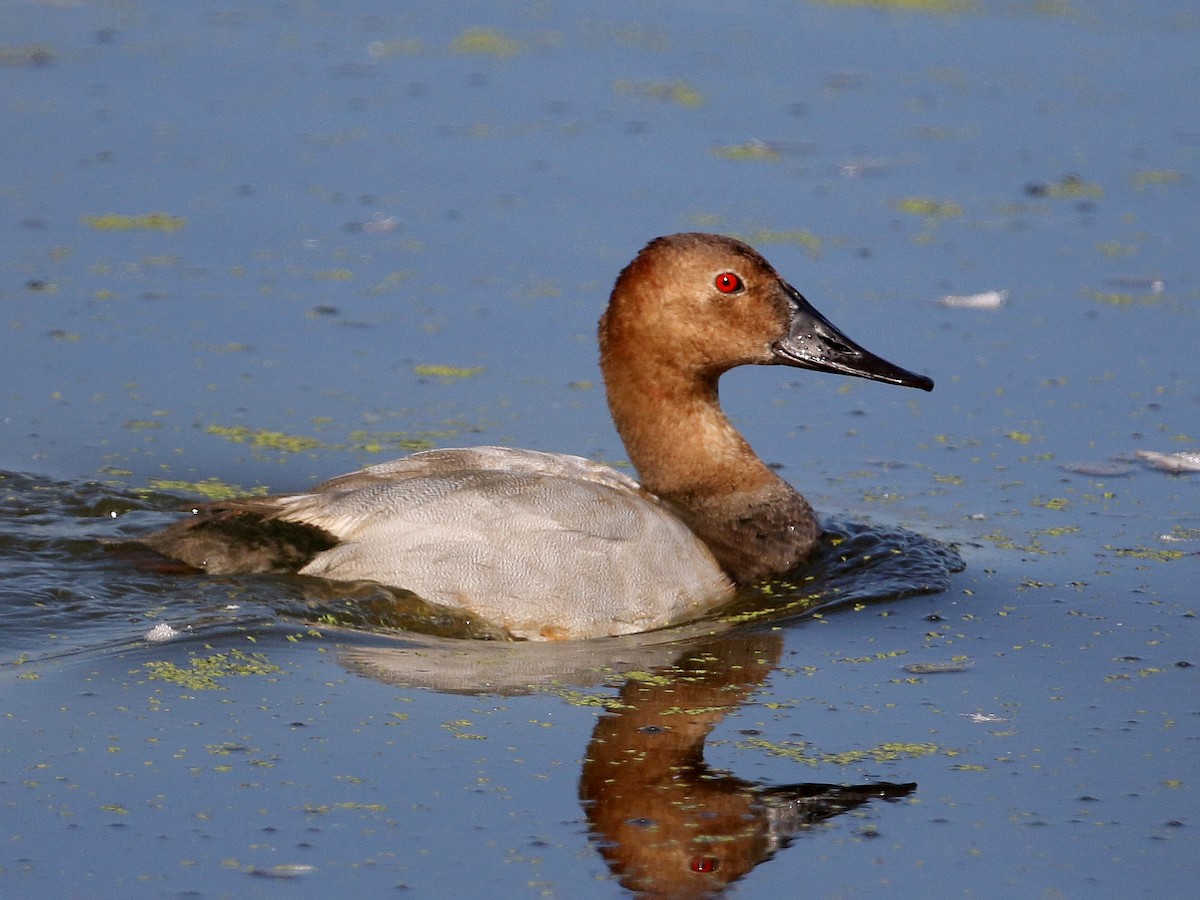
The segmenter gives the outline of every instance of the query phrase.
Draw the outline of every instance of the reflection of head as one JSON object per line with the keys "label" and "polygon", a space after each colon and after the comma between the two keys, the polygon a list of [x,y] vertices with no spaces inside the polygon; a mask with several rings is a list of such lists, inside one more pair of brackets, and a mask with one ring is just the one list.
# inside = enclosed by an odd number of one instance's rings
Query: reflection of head
{"label": "reflection of head", "polygon": [[711,897],[787,844],[792,834],[804,826],[850,809],[878,796],[904,796],[916,785],[870,785],[846,788],[831,785],[803,784],[767,788],[708,768],[703,759],[704,741],[715,725],[765,678],[777,661],[782,646],[776,634],[725,636],[684,655],[671,667],[646,678],[631,678],[621,690],[622,709],[599,719],[582,771],[580,793],[603,855],[624,886],[644,896]]}

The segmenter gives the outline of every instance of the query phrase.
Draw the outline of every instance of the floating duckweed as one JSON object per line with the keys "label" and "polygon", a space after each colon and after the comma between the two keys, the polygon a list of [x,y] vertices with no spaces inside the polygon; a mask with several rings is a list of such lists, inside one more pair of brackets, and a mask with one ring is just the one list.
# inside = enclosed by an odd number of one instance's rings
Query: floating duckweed
{"label": "floating duckweed", "polygon": [[870,656],[837,658],[836,662],[857,664],[890,659],[905,655],[909,652],[907,649],[898,649],[896,650],[879,652]]}
{"label": "floating duckweed", "polygon": [[716,713],[726,712],[730,709],[730,705],[726,704],[709,706],[684,708],[682,707],[672,707],[663,709],[660,715],[665,716],[675,715],[698,716],[710,715]]}
{"label": "floating duckweed", "polygon": [[811,256],[818,256],[823,248],[822,238],[807,229],[785,229],[781,230],[759,229],[742,239],[753,245],[768,244],[795,244],[807,250]]}
{"label": "floating duckweed", "polygon": [[1089,291],[1087,295],[1092,300],[1109,305],[1116,306],[1150,305],[1162,302],[1163,296],[1161,292],[1140,295],[1124,292]]}
{"label": "floating duckweed", "polygon": [[1045,582],[1030,578],[1023,578],[1017,586],[1017,590],[1022,591],[1051,588],[1057,587],[1057,583]]}
{"label": "floating duckweed", "polygon": [[1066,525],[1062,526],[1040,529],[1038,533],[1053,537],[1063,536],[1080,532],[1081,528],[1079,526]]}
{"label": "floating duckweed", "polygon": [[1140,190],[1152,185],[1176,184],[1182,180],[1180,173],[1174,170],[1149,170],[1136,173],[1134,177],[1135,187]]}
{"label": "floating duckweed", "polygon": [[669,676],[646,671],[631,671],[626,673],[626,677],[629,681],[633,681],[644,684],[657,685],[663,686],[672,684],[676,680]]}
{"label": "floating duckweed", "polygon": [[111,213],[99,216],[83,216],[81,220],[97,230],[108,231],[146,230],[162,231],[170,233],[184,228],[187,219],[158,212],[139,215],[127,215]]}
{"label": "floating duckweed", "polygon": [[434,364],[422,364],[414,367],[415,374],[424,377],[434,377],[446,380],[468,378],[480,374],[485,370],[483,366],[465,368]]}
{"label": "floating duckweed", "polygon": [[932,743],[894,742],[882,743],[873,748],[832,753],[825,753],[809,750],[810,745],[787,742],[774,742],[759,738],[751,738],[745,741],[739,741],[738,745],[745,748],[762,750],[773,756],[780,756],[813,766],[825,764],[850,765],[866,761],[883,762],[906,758],[914,758],[941,753],[951,756],[957,755],[957,751],[944,749]]}
{"label": "floating duckweed", "polygon": [[1137,252],[1136,247],[1130,246],[1122,243],[1116,240],[1110,240],[1096,243],[1096,249],[1103,255],[1111,258],[1116,257],[1133,255]]}
{"label": "floating duckweed", "polygon": [[1025,191],[1032,196],[1046,196],[1058,199],[1098,199],[1103,197],[1103,188],[1097,184],[1086,181],[1079,176],[1074,174],[1065,176],[1057,183],[1029,185]]}
{"label": "floating duckweed", "polygon": [[1031,505],[1041,507],[1050,510],[1058,511],[1063,510],[1069,507],[1070,501],[1065,498],[1050,498],[1043,500],[1037,500],[1031,501]]}
{"label": "floating duckweed", "polygon": [[480,28],[472,28],[462,33],[452,44],[452,50],[457,53],[466,54],[488,55],[498,58],[508,58],[516,55],[520,50],[520,45],[515,41],[493,30]]}
{"label": "floating duckweed", "polygon": [[997,531],[983,535],[982,539],[990,542],[999,550],[1017,550],[1032,554],[1044,554],[1048,551],[1035,540],[1028,544],[1023,545],[1018,543],[1013,539]]}
{"label": "floating duckweed", "polygon": [[909,664],[903,667],[904,671],[917,675],[945,674],[950,673],[961,673],[973,669],[973,664],[968,660],[954,660],[945,662],[929,662]]}
{"label": "floating duckweed", "polygon": [[1106,550],[1114,552],[1116,556],[1165,562],[1177,560],[1192,555],[1183,551],[1173,549],[1140,547],[1120,549],[1105,545]]}
{"label": "floating duckweed", "polygon": [[245,443],[257,448],[271,449],[289,452],[301,452],[322,447],[322,442],[312,438],[287,434],[280,432],[265,430],[252,430],[245,426],[228,426],[210,425],[205,429],[207,433],[217,435],[235,443]]}
{"label": "floating duckweed", "polygon": [[212,478],[197,482],[159,478],[152,478],[149,483],[151,488],[162,491],[178,491],[198,494],[210,500],[223,500],[250,495],[265,495],[268,490],[264,487],[257,487],[249,490]]}
{"label": "floating duckweed", "polygon": [[449,731],[455,738],[467,740],[486,740],[487,736],[465,731],[464,729],[472,724],[469,720],[458,720],[441,723],[441,727]]}
{"label": "floating duckweed", "polygon": [[607,710],[617,710],[630,708],[616,698],[599,694],[591,694],[575,689],[571,689],[560,686],[547,688],[546,692],[573,706],[599,708]]}
{"label": "floating duckweed", "polygon": [[354,276],[352,271],[342,268],[337,269],[321,270],[313,273],[314,278],[319,280],[336,281],[348,281],[353,280]]}
{"label": "floating duckweed", "polygon": [[304,813],[309,814],[317,814],[324,815],[336,810],[357,810],[373,812],[385,812],[388,808],[385,804],[348,801],[326,804],[317,804],[309,803],[304,806]]}
{"label": "floating duckweed", "polygon": [[356,430],[348,435],[353,448],[370,453],[378,453],[398,448],[414,452],[431,449],[437,445],[435,439],[453,436],[453,431],[407,432],[391,432],[375,434],[362,430]]}
{"label": "floating duckweed", "polygon": [[634,82],[626,80],[618,80],[614,85],[614,90],[617,94],[636,96],[668,101],[687,108],[696,108],[702,106],[705,101],[703,95],[695,88],[687,83],[678,81],[666,82]]}
{"label": "floating duckweed", "polygon": [[231,742],[224,742],[222,743],[209,745],[205,748],[210,755],[227,756],[237,753],[241,753],[246,751],[246,747],[242,744]]}
{"label": "floating duckweed", "polygon": [[218,683],[218,679],[235,676],[275,674],[281,671],[280,667],[268,662],[266,656],[258,653],[250,654],[235,649],[225,653],[219,653],[206,657],[192,657],[188,669],[167,661],[152,661],[145,664],[149,680],[169,681],[191,690],[222,690],[227,689]]}
{"label": "floating duckweed", "polygon": [[942,218],[957,217],[963,215],[963,209],[958,203],[948,200],[939,200],[928,198],[910,197],[895,201],[894,205],[903,212],[930,218]]}

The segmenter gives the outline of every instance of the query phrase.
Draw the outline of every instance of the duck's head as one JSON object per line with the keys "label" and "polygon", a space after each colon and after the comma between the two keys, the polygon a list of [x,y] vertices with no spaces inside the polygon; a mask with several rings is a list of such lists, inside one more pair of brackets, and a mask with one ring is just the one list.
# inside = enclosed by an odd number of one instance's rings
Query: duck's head
{"label": "duck's head", "polygon": [[933,380],[902,368],[862,348],[829,322],[754,249],[736,239],[705,233],[683,233],[657,238],[646,246],[618,277],[600,329],[602,357],[632,357],[649,366],[665,365],[711,379],[734,366],[779,364],[859,377],[932,391]]}

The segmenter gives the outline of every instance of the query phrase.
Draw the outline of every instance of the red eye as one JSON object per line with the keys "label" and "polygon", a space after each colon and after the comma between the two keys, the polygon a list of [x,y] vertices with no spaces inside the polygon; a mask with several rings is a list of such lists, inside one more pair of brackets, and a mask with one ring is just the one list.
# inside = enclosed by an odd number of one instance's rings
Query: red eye
{"label": "red eye", "polygon": [[743,284],[739,276],[731,272],[724,272],[715,277],[714,283],[716,288],[722,293],[729,294],[742,290]]}

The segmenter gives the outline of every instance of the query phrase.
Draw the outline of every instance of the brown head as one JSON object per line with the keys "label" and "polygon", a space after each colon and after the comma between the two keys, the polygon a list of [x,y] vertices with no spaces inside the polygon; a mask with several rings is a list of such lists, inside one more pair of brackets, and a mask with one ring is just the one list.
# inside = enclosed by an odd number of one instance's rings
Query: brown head
{"label": "brown head", "polygon": [[896,366],[860,347],[831,324],[756,251],[741,241],[712,234],[686,233],[656,238],[619,275],[599,328],[601,363],[613,419],[644,487],[671,504],[737,583],[749,583],[786,571],[808,556],[820,529],[806,500],[760,460],[720,409],[717,382],[722,373],[738,365],[783,365],[845,374],[931,390],[932,380]]}
{"label": "brown head", "polygon": [[613,363],[631,357],[652,368],[664,365],[711,380],[733,367],[746,364],[778,364],[844,374],[929,390],[934,386],[931,380],[895,365],[862,348],[832,325],[753,248],[736,239],[705,233],[683,233],[653,239],[619,275],[599,330],[606,377]]}

